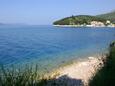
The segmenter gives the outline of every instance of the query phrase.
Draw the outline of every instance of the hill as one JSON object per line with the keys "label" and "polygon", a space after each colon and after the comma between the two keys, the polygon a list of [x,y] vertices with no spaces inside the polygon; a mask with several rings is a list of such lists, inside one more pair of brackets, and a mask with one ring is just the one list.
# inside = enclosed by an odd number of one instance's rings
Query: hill
{"label": "hill", "polygon": [[102,18],[109,20],[113,22],[115,22],[115,11],[113,11],[111,12],[99,15],[96,16]]}
{"label": "hill", "polygon": [[2,23],[0,23],[0,25],[5,25]]}
{"label": "hill", "polygon": [[91,21],[99,21],[105,23],[106,21],[106,19],[94,16],[86,15],[77,15],[79,16],[74,16],[68,17],[58,20],[53,23],[55,25],[77,25],[86,24],[90,24]]}
{"label": "hill", "polygon": [[81,25],[88,24],[86,25],[91,24],[92,20],[93,21],[103,22],[106,26],[106,21],[109,20],[113,23],[115,23],[115,11],[112,12],[104,14],[96,15],[97,16],[85,15],[81,15],[73,16],[73,15],[69,17],[68,17],[58,20],[53,23],[55,25]]}

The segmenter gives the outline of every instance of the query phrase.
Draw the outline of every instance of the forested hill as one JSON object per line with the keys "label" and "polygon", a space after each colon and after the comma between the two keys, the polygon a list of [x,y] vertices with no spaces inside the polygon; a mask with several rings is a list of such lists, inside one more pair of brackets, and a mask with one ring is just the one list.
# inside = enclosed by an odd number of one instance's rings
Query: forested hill
{"label": "forested hill", "polygon": [[90,24],[92,20],[93,21],[99,21],[104,23],[104,25],[106,21],[109,20],[113,23],[114,21],[115,23],[115,11],[110,13],[99,15],[94,16],[88,15],[80,15],[67,17],[56,21],[52,24],[57,25],[77,25],[86,24]]}
{"label": "forested hill", "polygon": [[73,16],[64,18],[54,22],[53,24],[56,25],[73,25],[78,24],[76,25],[81,24],[90,24],[91,21],[97,21],[104,22],[105,24],[106,21],[107,20],[99,17],[87,15],[79,15],[77,16]]}
{"label": "forested hill", "polygon": [[113,22],[115,22],[115,11],[112,11],[112,12],[99,15],[96,16],[102,18],[109,20]]}

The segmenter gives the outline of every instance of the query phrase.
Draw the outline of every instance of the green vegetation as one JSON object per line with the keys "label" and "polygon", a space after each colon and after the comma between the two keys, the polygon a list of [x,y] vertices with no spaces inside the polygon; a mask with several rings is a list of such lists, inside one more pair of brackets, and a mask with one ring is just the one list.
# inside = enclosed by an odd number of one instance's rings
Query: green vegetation
{"label": "green vegetation", "polygon": [[46,79],[42,77],[42,78],[39,76],[37,67],[33,69],[33,68],[28,66],[24,68],[25,69],[19,68],[17,69],[13,67],[9,69],[10,68],[4,68],[2,65],[0,68],[0,86],[42,86],[46,83]]}
{"label": "green vegetation", "polygon": [[93,78],[92,76],[92,79],[89,84],[89,86],[114,86],[115,84],[115,42],[114,42],[110,44],[110,49],[109,54],[105,60],[103,60],[104,62],[104,67],[103,65],[102,69],[99,70]]}
{"label": "green vegetation", "polygon": [[113,23],[115,23],[115,11],[109,13],[98,15],[96,16],[102,18],[109,20]]}
{"label": "green vegetation", "polygon": [[73,16],[62,19],[54,22],[53,24],[56,25],[77,25],[86,24],[90,24],[91,21],[99,21],[105,23],[106,23],[106,19],[100,18],[95,16],[85,15],[79,15],[77,16]]}
{"label": "green vegetation", "polygon": [[115,24],[115,11],[108,13],[94,16],[86,15],[82,15],[74,16],[72,15],[71,17],[67,17],[56,21],[52,24],[57,25],[84,25],[89,24],[90,26],[91,21],[95,21],[102,22],[106,25],[106,22],[107,20],[112,21],[110,22]]}
{"label": "green vegetation", "polygon": [[37,66],[36,67],[28,66],[27,66],[23,68],[17,68],[17,69],[13,67],[7,68],[3,66],[0,66],[0,86],[65,86],[66,82],[66,80],[64,81],[62,81],[58,79],[56,79],[56,76],[60,75],[58,74],[60,73],[56,72],[51,76],[50,74],[50,77],[47,73],[47,75],[39,75],[39,70]]}

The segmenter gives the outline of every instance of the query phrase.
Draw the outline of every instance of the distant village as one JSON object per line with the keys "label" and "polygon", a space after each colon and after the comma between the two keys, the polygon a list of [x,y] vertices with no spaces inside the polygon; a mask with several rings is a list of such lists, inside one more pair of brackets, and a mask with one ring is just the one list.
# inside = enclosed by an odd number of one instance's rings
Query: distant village
{"label": "distant village", "polygon": [[107,20],[105,24],[103,22],[97,21],[91,21],[90,25],[86,25],[86,26],[91,27],[115,27],[115,24],[111,23],[111,21]]}
{"label": "distant village", "polygon": [[107,20],[106,23],[105,23],[98,21],[91,21],[90,24],[84,24],[86,23],[82,24],[77,24],[79,25],[72,23],[74,22],[70,22],[70,24],[68,25],[55,25],[53,26],[64,27],[115,27],[115,24],[113,23],[110,22],[112,21]]}

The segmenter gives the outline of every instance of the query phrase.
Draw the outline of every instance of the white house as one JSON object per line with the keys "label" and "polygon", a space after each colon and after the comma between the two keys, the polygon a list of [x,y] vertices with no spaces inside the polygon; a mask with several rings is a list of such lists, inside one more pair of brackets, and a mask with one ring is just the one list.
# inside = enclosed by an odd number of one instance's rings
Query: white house
{"label": "white house", "polygon": [[98,21],[92,21],[91,24],[91,26],[98,27],[104,27],[106,25],[102,22]]}

